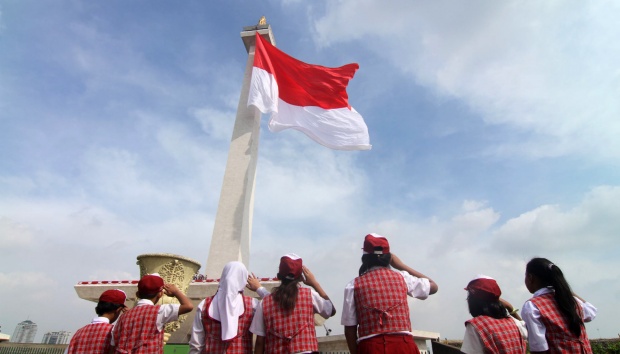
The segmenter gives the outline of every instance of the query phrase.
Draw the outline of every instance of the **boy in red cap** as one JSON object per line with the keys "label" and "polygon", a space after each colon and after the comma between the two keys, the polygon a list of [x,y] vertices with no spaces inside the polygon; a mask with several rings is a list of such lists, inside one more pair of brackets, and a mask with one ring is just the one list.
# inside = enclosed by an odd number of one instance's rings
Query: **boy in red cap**
{"label": "boy in red cap", "polygon": [[[156,272],[142,277],[138,283],[138,290],[136,294],[139,299],[135,307],[126,312],[116,324],[112,332],[112,345],[117,353],[134,353],[157,354],[163,353],[164,325],[168,323],[177,320],[180,315],[190,312],[193,308],[192,301],[173,284],[164,284],[164,280]],[[176,297],[180,304],[173,304],[155,305],[164,295]]]}
{"label": "boy in red cap", "polygon": [[93,319],[91,323],[79,329],[73,336],[65,352],[68,354],[95,354],[108,353],[110,349],[110,344],[112,325],[126,308],[125,303],[126,299],[126,295],[122,290],[114,289],[104,291],[99,298],[99,301],[95,309],[98,316]]}
{"label": "boy in red cap", "polygon": [[[318,343],[314,326],[314,314],[317,313],[324,318],[328,318],[334,315],[336,311],[331,301],[309,269],[303,266],[301,258],[293,253],[281,257],[277,278],[283,283],[274,289],[273,293],[266,296],[258,306],[249,331],[257,335],[254,354],[267,353],[271,354],[306,353],[318,352]],[[312,288],[300,286],[301,281]]]}
{"label": "boy in red cap", "polygon": [[[345,288],[343,310],[341,322],[345,327],[345,336],[351,354],[378,353],[392,354],[411,353],[420,354],[413,337],[407,300],[407,295],[423,300],[438,290],[437,284],[431,279],[406,265],[395,255],[390,253],[389,241],[384,237],[376,234],[368,234],[364,241],[362,264],[359,271],[359,276],[349,283]],[[397,271],[390,269],[390,265],[394,267]]]}
{"label": "boy in red cap", "polygon": [[500,298],[501,290],[494,279],[484,275],[478,275],[474,280],[470,281],[465,289],[468,293],[467,299],[469,311],[473,318],[465,322],[466,330],[461,351],[470,354],[501,353],[514,354],[526,354],[526,347],[527,331],[525,325],[511,304]]}

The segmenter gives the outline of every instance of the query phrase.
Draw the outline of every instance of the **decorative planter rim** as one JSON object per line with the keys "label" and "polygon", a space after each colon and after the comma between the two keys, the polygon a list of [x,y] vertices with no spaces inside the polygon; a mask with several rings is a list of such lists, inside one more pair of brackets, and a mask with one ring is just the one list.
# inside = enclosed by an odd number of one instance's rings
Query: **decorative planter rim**
{"label": "decorative planter rim", "polygon": [[187,257],[169,253],[149,253],[147,254],[138,255],[136,260],[139,260],[143,258],[156,257],[166,257],[173,258],[186,261],[194,264],[200,267],[201,265],[199,262],[193,259]]}

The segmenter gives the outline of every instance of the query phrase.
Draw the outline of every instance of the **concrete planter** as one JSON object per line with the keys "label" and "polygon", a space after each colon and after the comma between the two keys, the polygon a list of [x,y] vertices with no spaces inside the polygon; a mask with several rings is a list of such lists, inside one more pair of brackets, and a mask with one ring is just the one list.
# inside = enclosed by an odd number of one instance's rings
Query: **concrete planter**
{"label": "concrete planter", "polygon": [[[177,255],[164,253],[155,253],[151,254],[144,254],[137,256],[137,264],[140,269],[140,277],[148,274],[157,273],[164,279],[165,283],[175,284],[184,294],[187,294],[189,285],[195,275],[201,267],[200,263],[189,258]],[[181,323],[186,320],[187,315],[181,315],[179,320],[166,324],[164,331],[170,335],[181,327]],[[170,304],[179,303],[176,298],[164,295],[158,304]]]}

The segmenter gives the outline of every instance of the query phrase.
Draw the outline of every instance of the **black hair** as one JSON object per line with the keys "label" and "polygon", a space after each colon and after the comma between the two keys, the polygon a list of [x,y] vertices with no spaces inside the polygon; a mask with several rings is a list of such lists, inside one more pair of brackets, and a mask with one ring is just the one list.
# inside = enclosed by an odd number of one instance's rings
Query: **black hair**
{"label": "black hair", "polygon": [[124,307],[124,305],[107,302],[98,302],[97,306],[96,306],[95,310],[98,316],[101,316],[106,313],[114,312],[119,308]]}
{"label": "black hair", "polygon": [[568,323],[568,327],[571,332],[578,337],[580,336],[583,324],[583,320],[577,311],[577,304],[572,291],[560,268],[547,259],[543,258],[533,258],[528,263],[526,267],[526,273],[534,276],[540,281],[543,286],[552,286],[554,290],[554,296],[560,311]]}
{"label": "black hair", "polygon": [[159,295],[159,292],[154,293],[150,294],[144,294],[138,291],[137,296],[138,298],[143,299],[149,299],[149,300],[154,298]]}
{"label": "black hair", "polygon": [[468,306],[470,314],[474,317],[482,316],[482,315],[491,317],[497,319],[508,318],[509,316],[507,310],[503,304],[498,300],[482,299],[484,298],[477,297],[470,294],[467,298]]}
{"label": "black hair", "polygon": [[371,268],[376,266],[385,267],[389,267],[391,260],[391,256],[390,252],[385,254],[365,254],[361,256],[362,264],[359,270],[359,274],[360,276],[366,272]]}
{"label": "black hair", "polygon": [[292,311],[295,307],[298,293],[298,285],[301,280],[301,277],[295,279],[285,278],[287,277],[280,278],[280,274],[278,272],[278,277],[281,281],[281,286],[275,287],[272,293],[275,302],[280,308],[286,312]]}

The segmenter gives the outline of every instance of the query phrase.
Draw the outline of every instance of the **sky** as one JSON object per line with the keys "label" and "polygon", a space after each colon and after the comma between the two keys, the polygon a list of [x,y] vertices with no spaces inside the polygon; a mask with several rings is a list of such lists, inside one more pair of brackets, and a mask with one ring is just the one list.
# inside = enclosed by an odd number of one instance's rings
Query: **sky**
{"label": "sky", "polygon": [[465,285],[479,273],[497,278],[505,299],[518,308],[531,296],[523,284],[525,265],[533,256],[547,257],[562,269],[574,291],[599,309],[597,318],[586,326],[590,338],[617,337],[620,312],[620,138],[620,4],[613,1],[563,1],[527,2],[371,0],[155,1],[0,0],[0,289],[0,327],[10,336],[18,323],[28,318],[39,325],[36,343],[49,331],[75,331],[94,317],[94,304],[78,298],[73,287],[78,281],[138,279],[137,255],[148,253],[174,253],[206,263],[247,56],[239,32],[265,15],[280,49],[302,61],[333,67],[355,62],[361,66],[348,88],[349,102],[365,119],[373,148],[368,151],[334,151],[317,144],[298,131],[268,132],[266,115],[262,117],[249,270],[262,277],[275,276],[280,255],[293,252],[301,256],[340,312],[325,323],[335,334],[344,333],[339,321],[344,286],[358,274],[363,236],[372,232],[387,236],[393,250],[405,263],[436,281],[440,291],[425,300],[409,300],[413,329],[439,332],[442,338],[461,339],[467,318]]}

